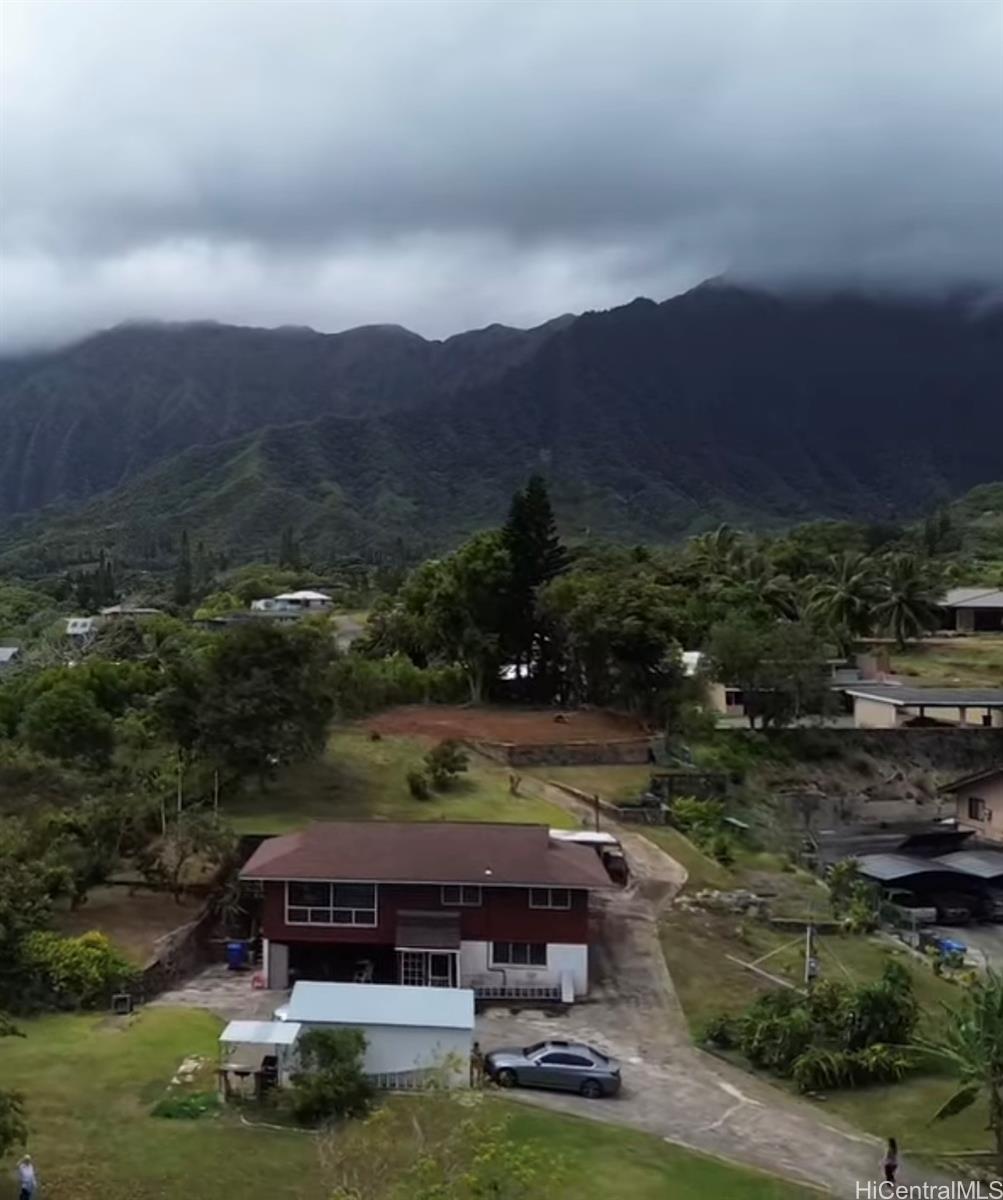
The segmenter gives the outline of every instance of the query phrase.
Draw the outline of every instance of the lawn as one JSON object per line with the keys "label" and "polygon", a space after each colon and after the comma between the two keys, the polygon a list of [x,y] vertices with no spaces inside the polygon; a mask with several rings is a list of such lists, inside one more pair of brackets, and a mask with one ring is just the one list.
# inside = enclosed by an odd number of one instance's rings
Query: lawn
{"label": "lawn", "polygon": [[334,731],[321,758],[286,768],[263,792],[251,784],[242,795],[223,804],[227,814],[240,832],[283,833],[313,821],[368,819],[420,821],[437,820],[544,823],[554,827],[572,827],[575,819],[561,808],[541,800],[509,794],[509,771],[480,759],[473,761],[469,771],[446,792],[433,794],[426,802],[411,797],[406,780],[408,771],[419,768],[429,743],[417,739],[385,735],[374,741],[365,730],[350,727]]}
{"label": "lawn", "polygon": [[893,672],[923,686],[947,686],[998,687],[1003,685],[1003,637],[983,636],[930,641],[902,652],[893,650],[890,665]]}
{"label": "lawn", "polygon": [[[66,1200],[207,1200],[235,1194],[254,1200],[313,1200],[326,1194],[315,1138],[302,1132],[247,1128],[233,1114],[193,1121],[156,1119],[148,1113],[182,1059],[195,1053],[213,1062],[220,1022],[198,1010],[149,1009],[126,1021],[63,1014],[24,1022],[25,1039],[7,1039],[0,1050],[3,1084],[23,1089],[29,1106],[30,1145],[46,1195]],[[699,1200],[705,1196],[740,1197],[746,1200],[791,1200],[811,1194],[795,1186],[672,1146],[646,1134],[505,1103],[514,1137],[543,1145],[549,1158],[561,1161],[561,1173],[545,1187],[551,1200],[655,1200],[670,1194],[677,1200]]]}

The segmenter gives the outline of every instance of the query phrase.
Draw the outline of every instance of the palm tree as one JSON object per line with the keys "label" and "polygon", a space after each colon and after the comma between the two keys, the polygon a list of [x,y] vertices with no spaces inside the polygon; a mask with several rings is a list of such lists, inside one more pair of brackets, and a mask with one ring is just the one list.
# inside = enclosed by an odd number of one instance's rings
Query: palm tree
{"label": "palm tree", "polygon": [[1003,1166],[1003,976],[989,968],[984,976],[971,985],[957,1009],[945,1008],[948,1019],[939,1025],[940,1032],[937,1038],[919,1042],[918,1047],[945,1063],[957,1078],[958,1089],[933,1116],[937,1121],[965,1110],[984,1094],[989,1102],[989,1128],[994,1136],[998,1160]]}
{"label": "palm tree", "polygon": [[860,552],[846,551],[841,554],[829,556],[826,562],[826,573],[812,581],[807,612],[818,619],[837,641],[841,652],[847,652],[855,639],[869,632],[877,591],[872,560]]}
{"label": "palm tree", "polygon": [[878,582],[878,599],[873,612],[880,625],[894,638],[898,647],[903,648],[908,638],[918,637],[936,625],[939,611],[937,602],[939,591],[936,581],[932,578],[927,565],[914,555],[906,553],[897,553],[882,560],[884,568]]}

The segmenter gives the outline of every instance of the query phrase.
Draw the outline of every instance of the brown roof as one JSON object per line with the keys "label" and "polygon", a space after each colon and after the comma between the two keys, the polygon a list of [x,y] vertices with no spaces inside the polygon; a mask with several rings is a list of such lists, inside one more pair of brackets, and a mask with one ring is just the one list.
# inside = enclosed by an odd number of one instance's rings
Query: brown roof
{"label": "brown roof", "polygon": [[943,793],[952,793],[972,785],[992,779],[1003,774],[1003,764],[994,767],[964,776],[941,788]]}
{"label": "brown roof", "polygon": [[589,847],[551,841],[546,825],[427,822],[338,822],[314,824],[298,832],[265,840],[244,866],[240,877],[253,880],[326,879],[411,883],[554,886],[586,889],[609,886],[609,879],[596,853]]}

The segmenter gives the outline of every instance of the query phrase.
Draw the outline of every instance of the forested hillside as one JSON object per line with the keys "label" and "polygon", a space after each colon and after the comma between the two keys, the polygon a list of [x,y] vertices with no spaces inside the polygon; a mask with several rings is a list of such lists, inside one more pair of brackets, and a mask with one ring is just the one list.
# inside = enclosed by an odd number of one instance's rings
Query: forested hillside
{"label": "forested hillside", "polygon": [[878,521],[911,518],[1003,474],[1003,312],[956,300],[935,303],[851,296],[787,299],[713,283],[659,305],[642,299],[619,309],[558,320],[529,333],[494,327],[438,343],[383,325],[327,336],[304,330],[249,330],[210,325],[121,327],[68,350],[0,371],[0,546],[6,559],[45,567],[102,546],[135,559],[150,558],[166,533],[188,526],[212,546],[249,558],[271,550],[279,525],[291,524],[308,550],[325,559],[350,554],[416,558],[500,519],[510,494],[533,469],[547,472],[565,531],[663,541],[725,521],[772,527],[820,515]]}

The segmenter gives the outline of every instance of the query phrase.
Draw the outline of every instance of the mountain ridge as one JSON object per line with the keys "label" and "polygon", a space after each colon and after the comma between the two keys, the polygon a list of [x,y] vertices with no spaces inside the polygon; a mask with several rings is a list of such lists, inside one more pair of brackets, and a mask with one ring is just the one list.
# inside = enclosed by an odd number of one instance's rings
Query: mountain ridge
{"label": "mountain ridge", "polygon": [[[437,342],[379,325],[335,335],[271,331],[184,332],[184,356],[127,341],[127,353],[107,354],[108,344],[71,361],[49,361],[43,371],[59,371],[57,398],[42,396],[40,420],[24,420],[41,385],[37,370],[0,389],[0,436],[14,428],[25,456],[14,475],[0,448],[0,549],[6,557],[51,562],[97,543],[142,558],[164,529],[184,527],[239,556],[267,554],[280,526],[289,523],[318,555],[412,556],[432,552],[501,517],[509,495],[533,469],[549,475],[563,525],[572,536],[588,530],[617,538],[667,540],[724,520],[771,527],[820,515],[885,521],[914,515],[1003,474],[1003,378],[1003,311],[977,311],[957,298],[917,303],[844,294],[794,299],[714,282],[660,303],[641,298],[619,308],[556,319],[527,332],[494,326]],[[88,453],[81,413],[93,432],[114,422],[122,441],[110,463]],[[302,349],[317,338],[335,350],[320,362]]]}

